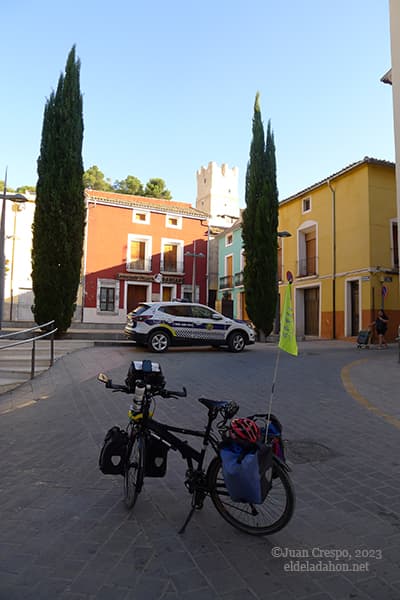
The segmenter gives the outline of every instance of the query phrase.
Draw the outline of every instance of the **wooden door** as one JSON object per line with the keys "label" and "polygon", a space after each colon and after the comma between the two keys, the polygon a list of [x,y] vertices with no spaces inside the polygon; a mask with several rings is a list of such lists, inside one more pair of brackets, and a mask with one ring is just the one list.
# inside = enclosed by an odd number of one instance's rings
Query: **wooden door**
{"label": "wooden door", "polygon": [[359,281],[350,281],[350,296],[351,312],[350,335],[353,336],[357,336],[359,331]]}
{"label": "wooden door", "polygon": [[319,336],[319,288],[308,288],[304,289],[304,334],[306,335]]}
{"label": "wooden door", "polygon": [[147,286],[141,285],[127,285],[127,313],[133,310],[137,307],[139,303],[147,301]]}

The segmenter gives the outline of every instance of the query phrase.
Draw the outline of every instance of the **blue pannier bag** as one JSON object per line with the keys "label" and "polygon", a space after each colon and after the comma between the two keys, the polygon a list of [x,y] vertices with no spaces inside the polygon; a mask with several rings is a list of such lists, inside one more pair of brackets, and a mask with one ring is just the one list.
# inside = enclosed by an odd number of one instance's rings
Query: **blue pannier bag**
{"label": "blue pannier bag", "polygon": [[220,452],[224,481],[228,492],[232,500],[236,502],[242,502],[254,504],[261,504],[265,499],[271,487],[272,477],[272,447],[268,444],[249,444],[245,447],[242,445],[230,440],[225,440],[220,447]]}

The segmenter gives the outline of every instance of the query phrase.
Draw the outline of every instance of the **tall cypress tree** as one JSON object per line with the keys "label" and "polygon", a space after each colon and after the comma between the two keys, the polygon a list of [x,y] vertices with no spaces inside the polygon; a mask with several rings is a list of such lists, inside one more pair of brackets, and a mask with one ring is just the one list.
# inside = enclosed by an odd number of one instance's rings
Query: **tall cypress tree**
{"label": "tall cypress tree", "polygon": [[266,142],[261,114],[259,92],[255,98],[250,156],[247,168],[245,195],[246,207],[243,214],[242,235],[246,261],[244,269],[244,284],[246,296],[246,308],[249,316],[258,330],[267,335],[271,332],[275,315],[277,296],[276,278],[277,274],[277,237],[278,215],[278,193],[276,181],[276,167],[274,138],[269,121],[268,125]]}
{"label": "tall cypress tree", "polygon": [[83,132],[82,96],[80,90],[80,60],[75,58],[75,46],[73,46],[68,56],[65,73],[60,76],[56,92],[52,92],[45,105],[42,132],[40,155],[38,159],[38,178],[36,190],[36,205],[33,226],[32,265],[32,277],[34,297],[34,305],[33,310],[36,322],[42,324],[54,319],[59,332],[65,332],[70,325],[74,311],[80,277],[85,221],[82,150]]}

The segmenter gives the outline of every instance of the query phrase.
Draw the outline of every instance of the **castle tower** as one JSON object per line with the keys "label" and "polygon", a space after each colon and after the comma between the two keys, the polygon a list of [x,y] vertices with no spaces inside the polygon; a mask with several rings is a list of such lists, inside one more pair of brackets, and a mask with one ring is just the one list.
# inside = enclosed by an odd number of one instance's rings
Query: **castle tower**
{"label": "castle tower", "polygon": [[197,187],[196,208],[210,214],[210,225],[224,227],[229,227],[238,218],[240,214],[238,192],[238,167],[229,168],[225,163],[220,167],[214,162],[210,162],[207,167],[201,167],[197,172]]}

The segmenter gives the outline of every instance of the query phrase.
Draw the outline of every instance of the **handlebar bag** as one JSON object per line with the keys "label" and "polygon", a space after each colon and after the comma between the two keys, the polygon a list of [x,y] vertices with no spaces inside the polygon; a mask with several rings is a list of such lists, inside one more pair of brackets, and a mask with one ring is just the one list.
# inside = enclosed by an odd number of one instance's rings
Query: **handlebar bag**
{"label": "handlebar bag", "polygon": [[228,492],[233,501],[255,504],[261,504],[265,499],[271,487],[272,477],[272,447],[268,444],[252,444],[245,447],[230,440],[226,440],[221,444],[220,451],[224,481]]}
{"label": "handlebar bag", "polygon": [[140,361],[132,361],[129,368],[125,382],[125,383],[128,388],[130,393],[135,393],[136,382],[139,380],[151,385],[153,391],[159,390],[165,388],[165,379],[162,372],[160,364],[149,360],[144,360]]}
{"label": "handlebar bag", "polygon": [[122,475],[124,474],[126,454],[128,442],[128,436],[127,432],[121,429],[117,425],[107,431],[100,453],[99,460],[99,468],[103,474]]}
{"label": "handlebar bag", "polygon": [[145,472],[145,476],[150,477],[161,477],[165,476],[167,468],[167,457],[169,446],[162,441],[150,435],[146,440],[144,466]]}

